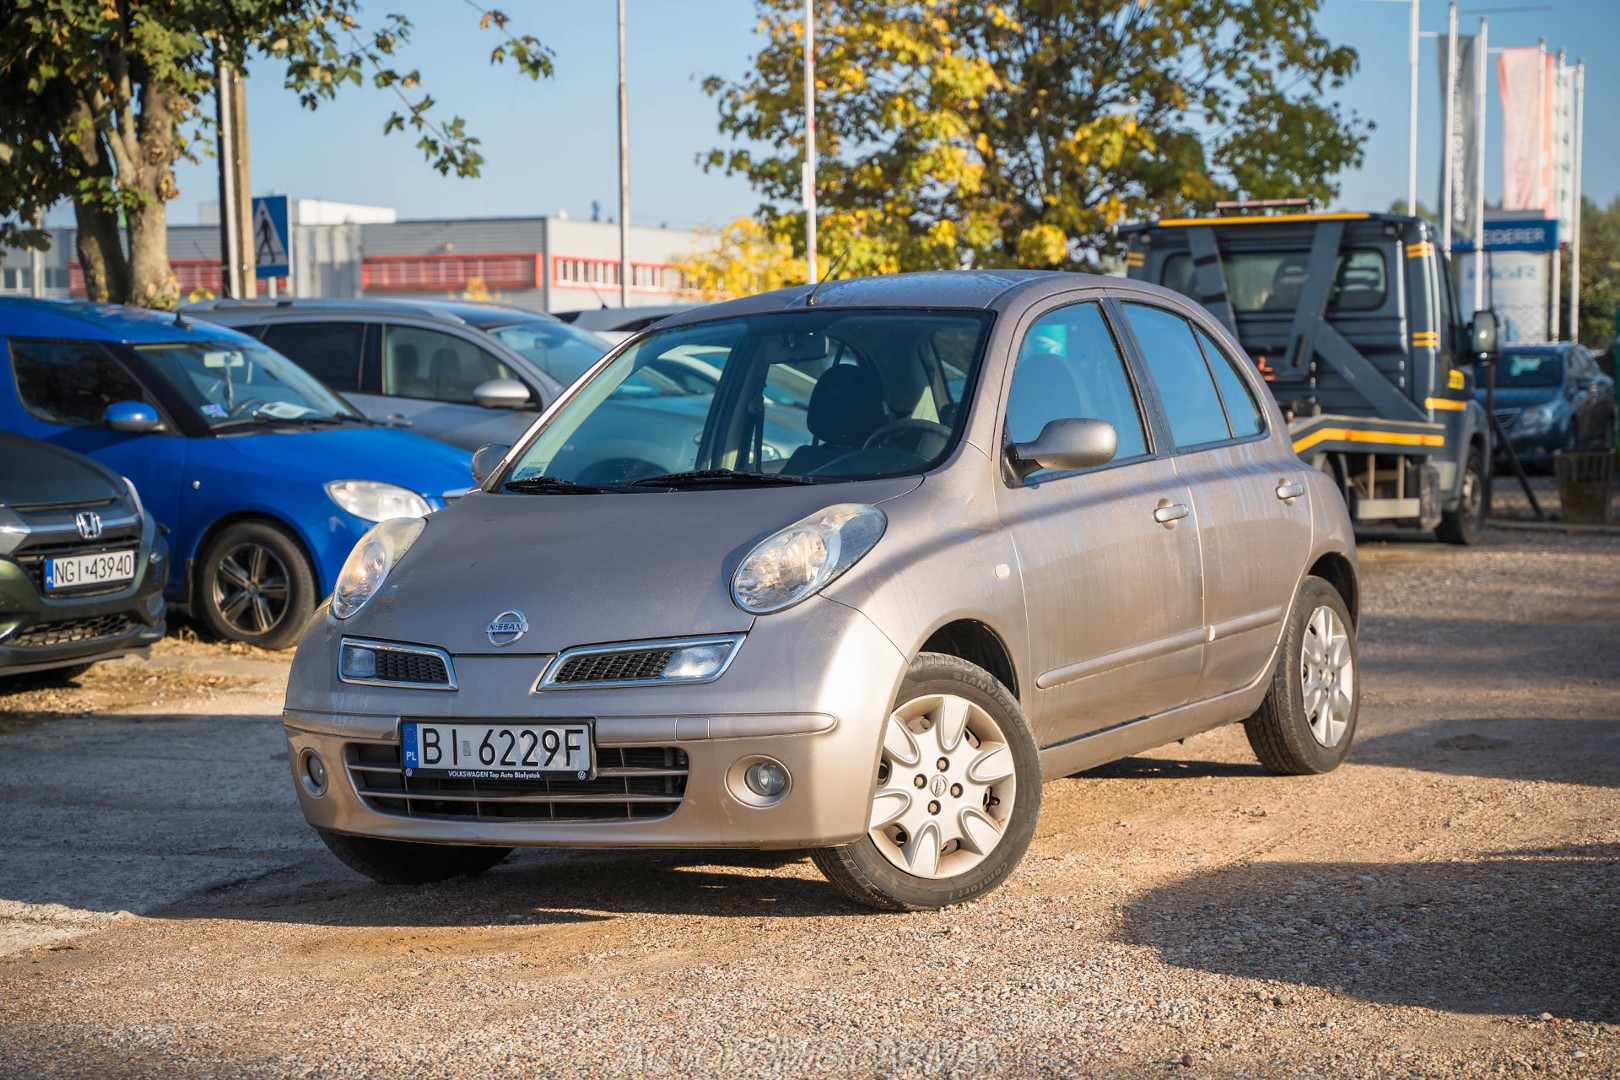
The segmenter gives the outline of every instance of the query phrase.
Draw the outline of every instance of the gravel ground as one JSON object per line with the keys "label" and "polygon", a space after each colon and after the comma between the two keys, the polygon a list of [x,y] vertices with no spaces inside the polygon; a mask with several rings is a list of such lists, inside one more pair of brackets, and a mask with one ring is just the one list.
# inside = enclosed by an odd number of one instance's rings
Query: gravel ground
{"label": "gravel ground", "polygon": [[[0,1076],[574,1076],[676,1074],[891,1076],[1620,1076],[1620,537],[1494,529],[1481,549],[1379,539],[1364,543],[1363,713],[1350,763],[1324,778],[1271,778],[1232,727],[1047,786],[1041,825],[1026,861],[1004,888],[969,907],[909,916],[873,915],[842,903],[805,860],[790,856],[524,852],[481,879],[406,889],[376,887],[349,873],[309,840],[278,840],[272,868],[140,914],[110,916],[103,901],[93,930],[0,955]],[[274,659],[255,657],[209,700],[149,704],[151,715],[230,713],[214,752],[222,762],[250,731],[255,754],[275,737]],[[67,700],[0,736],[0,760],[27,770],[47,746],[141,716],[82,719]],[[196,815],[155,825],[154,844],[231,856],[252,845],[246,836],[209,837]],[[290,788],[254,812],[278,837],[295,811]],[[154,661],[179,676],[206,677],[207,662],[159,649]],[[17,787],[0,789],[5,815],[31,811]],[[0,835],[0,899],[17,899],[6,886],[6,839]],[[285,784],[285,761],[261,764],[270,785]]]}

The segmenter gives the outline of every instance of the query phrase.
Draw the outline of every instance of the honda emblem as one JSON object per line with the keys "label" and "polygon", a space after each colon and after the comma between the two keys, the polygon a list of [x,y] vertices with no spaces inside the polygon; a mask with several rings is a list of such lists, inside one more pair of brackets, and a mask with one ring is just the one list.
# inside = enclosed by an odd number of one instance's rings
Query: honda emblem
{"label": "honda emblem", "polygon": [[76,516],[76,526],[79,534],[83,539],[92,540],[100,537],[103,530],[103,524],[99,514],[89,511],[81,511]]}

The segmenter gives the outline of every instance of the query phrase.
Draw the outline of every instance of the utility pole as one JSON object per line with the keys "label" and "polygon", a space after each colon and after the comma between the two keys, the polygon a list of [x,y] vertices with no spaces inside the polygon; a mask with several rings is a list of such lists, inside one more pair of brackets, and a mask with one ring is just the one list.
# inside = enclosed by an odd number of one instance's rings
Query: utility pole
{"label": "utility pole", "polygon": [[[30,294],[32,298],[39,299],[45,297],[45,270],[44,253],[42,249],[35,247],[30,250]],[[37,231],[43,229],[43,211],[36,210],[32,219],[33,226]]]}
{"label": "utility pole", "polygon": [[242,74],[221,55],[217,54],[215,67],[219,170],[221,249],[224,293],[233,298],[243,299],[256,297],[256,274],[250,239],[252,235],[246,105]]}
{"label": "utility pole", "polygon": [[628,123],[625,41],[625,1],[618,0],[618,82],[620,221],[620,307],[629,307],[630,269],[628,242],[629,216]]}
{"label": "utility pole", "polygon": [[802,178],[803,199],[806,216],[807,283],[813,286],[817,283],[817,207],[816,174],[814,53],[814,0],[805,0],[804,52],[804,98],[806,142]]}
{"label": "utility pole", "polygon": [[1419,0],[1410,0],[1409,47],[1409,147],[1407,202],[1406,213],[1417,216],[1417,187],[1419,56]]}
{"label": "utility pole", "polygon": [[1581,220],[1583,204],[1583,135],[1582,130],[1584,118],[1584,59],[1576,61],[1573,86],[1573,115],[1574,131],[1573,190],[1570,294],[1568,320],[1570,341],[1578,341],[1581,252]]}
{"label": "utility pole", "polygon": [[1441,236],[1443,253],[1449,260],[1452,244],[1453,189],[1456,84],[1457,80],[1457,6],[1454,0],[1448,6],[1448,24],[1446,58],[1444,117],[1442,151],[1443,155],[1441,213],[1442,229]]}
{"label": "utility pole", "polygon": [[1484,182],[1486,162],[1487,96],[1488,19],[1481,16],[1478,40],[1476,44],[1476,116],[1475,125],[1476,175],[1474,216],[1475,226],[1472,257],[1473,277],[1473,310],[1477,312],[1484,307],[1484,280],[1487,266],[1484,248]]}

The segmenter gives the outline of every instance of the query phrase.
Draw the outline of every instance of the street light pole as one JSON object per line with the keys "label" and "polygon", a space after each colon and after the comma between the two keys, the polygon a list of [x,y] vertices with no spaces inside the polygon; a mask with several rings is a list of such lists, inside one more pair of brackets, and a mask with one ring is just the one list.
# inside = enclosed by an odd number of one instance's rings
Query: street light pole
{"label": "street light pole", "polygon": [[628,247],[629,205],[627,98],[625,42],[625,0],[618,0],[618,109],[619,131],[619,181],[620,299],[621,307],[629,307],[630,267]]}
{"label": "street light pole", "polygon": [[804,57],[805,158],[802,175],[802,188],[806,225],[807,283],[813,286],[817,281],[817,221],[814,48],[814,0],[805,0]]}
{"label": "street light pole", "polygon": [[1581,252],[1581,221],[1583,204],[1582,181],[1583,160],[1584,78],[1584,59],[1578,61],[1574,70],[1573,91],[1574,100],[1573,115],[1574,130],[1573,147],[1573,189],[1570,296],[1568,317],[1570,341],[1578,341]]}
{"label": "street light pole", "polygon": [[1485,146],[1486,140],[1488,28],[1488,18],[1480,17],[1479,39],[1476,44],[1476,115],[1475,126],[1476,174],[1474,216],[1475,227],[1471,259],[1473,268],[1473,311],[1480,311],[1484,305],[1484,281],[1486,270],[1484,250],[1484,182],[1486,159]]}
{"label": "street light pole", "polygon": [[1410,0],[1409,49],[1409,152],[1407,198],[1407,214],[1417,215],[1418,99],[1419,77],[1419,0]]}
{"label": "street light pole", "polygon": [[1448,6],[1448,23],[1446,56],[1444,117],[1442,151],[1443,155],[1441,204],[1441,228],[1442,250],[1447,258],[1451,256],[1452,238],[1454,166],[1455,108],[1457,73],[1457,6],[1454,0]]}

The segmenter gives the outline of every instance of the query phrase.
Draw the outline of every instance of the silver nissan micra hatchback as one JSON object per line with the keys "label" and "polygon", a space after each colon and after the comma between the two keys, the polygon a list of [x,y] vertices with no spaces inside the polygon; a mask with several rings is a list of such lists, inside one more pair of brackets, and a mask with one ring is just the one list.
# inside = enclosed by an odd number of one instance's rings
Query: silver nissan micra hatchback
{"label": "silver nissan micra hatchback", "polygon": [[[332,596],[304,633],[289,682],[284,723],[302,812],[340,860],[381,882],[412,883],[486,871],[518,846],[806,849],[833,884],[859,903],[898,911],[964,902],[998,886],[1023,856],[1036,826],[1043,782],[1238,720],[1262,764],[1278,773],[1322,773],[1345,758],[1357,721],[1356,562],[1348,513],[1331,481],[1294,455],[1282,416],[1231,336],[1199,306],[1147,284],[1056,272],[923,273],[826,283],[705,307],[667,321],[610,354],[541,418],[517,447],[485,447],[473,461],[480,488],[431,517],[385,520],[356,546]],[[636,455],[622,403],[655,396],[695,421],[656,464]]]}

